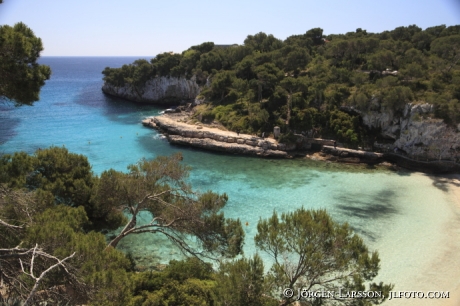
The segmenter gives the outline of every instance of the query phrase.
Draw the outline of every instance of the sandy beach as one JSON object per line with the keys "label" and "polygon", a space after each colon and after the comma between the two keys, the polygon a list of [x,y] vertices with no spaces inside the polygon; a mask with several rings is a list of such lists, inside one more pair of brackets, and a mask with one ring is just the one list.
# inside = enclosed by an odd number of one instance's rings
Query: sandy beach
{"label": "sandy beach", "polygon": [[449,187],[449,192],[451,192],[459,207],[460,209],[460,174],[453,174],[451,175],[447,175],[446,178],[448,181],[447,183]]}
{"label": "sandy beach", "polygon": [[[460,211],[460,174],[454,174],[446,176],[446,177],[450,195],[455,204],[456,208]],[[443,305],[450,306],[460,306],[460,271],[456,270],[458,281],[452,283],[452,288],[449,288],[451,295],[450,299],[445,301]],[[457,244],[457,252],[453,253],[453,255],[458,259],[460,256],[460,252],[458,252],[460,248]],[[453,242],[457,242],[460,241],[458,234],[457,236],[452,237]],[[456,225],[460,226],[457,221]],[[457,220],[459,217],[457,214]]]}
{"label": "sandy beach", "polygon": [[[385,302],[385,304],[390,306],[403,305],[431,305],[454,306],[460,306],[460,204],[460,174],[453,174],[443,176],[429,176],[433,181],[433,185],[444,191],[449,199],[451,214],[444,224],[444,236],[437,244],[439,247],[435,249],[427,249],[426,253],[434,252],[436,258],[428,264],[421,267],[419,273],[414,279],[414,287],[407,289],[426,293],[430,291],[436,291],[449,292],[449,299],[399,299]],[[398,288],[398,290],[405,290],[405,288]]]}

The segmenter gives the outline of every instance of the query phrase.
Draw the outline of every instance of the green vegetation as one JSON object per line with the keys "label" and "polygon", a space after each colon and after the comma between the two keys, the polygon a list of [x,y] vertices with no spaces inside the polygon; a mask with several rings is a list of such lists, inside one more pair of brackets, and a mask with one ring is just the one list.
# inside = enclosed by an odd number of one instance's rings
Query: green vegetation
{"label": "green vegetation", "polygon": [[123,254],[114,249],[105,250],[106,246],[105,237],[100,233],[83,231],[88,222],[88,218],[83,207],[76,208],[63,205],[45,207],[40,201],[37,191],[29,191],[22,189],[10,189],[2,185],[0,191],[0,266],[0,278],[4,284],[3,291],[0,295],[0,303],[12,304],[16,301],[26,301],[25,305],[36,305],[40,301],[58,302],[73,305],[78,303],[82,304],[89,299],[100,305],[106,299],[114,299],[128,288],[123,288],[129,275],[130,267],[130,262]]}
{"label": "green vegetation", "polygon": [[[163,157],[129,166],[129,173],[112,170],[105,171],[100,177],[94,175],[85,156],[71,153],[64,148],[52,147],[37,151],[32,157],[22,152],[11,155],[2,155],[0,161],[0,245],[0,278],[10,290],[7,294],[21,300],[56,299],[61,294],[72,300],[76,290],[82,290],[85,294],[80,295],[83,300],[91,299],[97,306],[120,299],[120,305],[126,305],[126,299],[115,297],[124,293],[116,288],[121,286],[126,289],[127,275],[131,268],[130,260],[114,249],[119,241],[127,235],[145,232],[166,236],[183,251],[198,258],[231,258],[242,252],[244,233],[239,220],[226,219],[220,209],[226,204],[227,196],[208,192],[200,195],[184,182],[189,169],[180,163],[182,156],[178,154],[168,158]],[[148,225],[137,226],[136,221],[139,211],[148,211],[154,216]],[[125,225],[124,230],[108,243],[101,233]],[[45,297],[34,294],[38,291],[47,293]]]}
{"label": "green vegetation", "polygon": [[[435,105],[435,114],[449,124],[460,124],[460,70],[458,64],[460,60],[460,26],[437,26],[424,29],[413,25],[379,33],[370,33],[361,29],[341,35],[324,35],[321,28],[312,29],[301,35],[293,35],[282,41],[264,33],[249,35],[242,45],[219,49],[209,42],[191,48],[179,54],[160,54],[149,62],[140,60],[119,69],[106,68],[103,72],[105,82],[117,86],[129,84],[141,87],[147,79],[157,76],[182,76],[188,78],[195,76],[202,89],[201,95],[208,101],[209,107],[198,108],[195,113],[208,120],[217,120],[229,129],[250,133],[272,132],[273,126],[278,125],[284,133],[291,131],[308,131],[314,128],[324,137],[330,137],[354,146],[372,142],[379,131],[369,131],[363,128],[355,112],[343,112],[341,106],[351,106],[360,111],[376,110],[402,112],[406,102],[422,103],[427,102]],[[204,86],[207,79],[211,80],[210,86]]]}
{"label": "green vegetation", "polygon": [[36,37],[31,29],[22,23],[16,23],[13,27],[6,25],[0,26],[0,100],[11,101],[17,105],[30,105],[39,99],[39,92],[45,81],[50,77],[51,71],[49,67],[45,65],[38,65],[37,60],[40,53],[43,49],[41,39]]}
{"label": "green vegetation", "polygon": [[[103,172],[100,177],[93,175],[90,164],[85,156],[71,153],[65,148],[52,147],[45,150],[38,150],[32,157],[22,152],[11,155],[3,155],[0,161],[0,182],[9,188],[26,189],[34,192],[35,201],[44,209],[60,205],[83,208],[90,222],[84,224],[85,229],[115,229],[126,223],[125,227],[118,236],[113,239],[109,245],[114,248],[122,238],[129,234],[148,232],[164,235],[180,246],[183,250],[196,256],[208,256],[212,254],[232,257],[241,253],[244,236],[240,221],[227,219],[219,211],[226,203],[228,198],[226,194],[220,195],[210,192],[199,194],[184,181],[188,174],[188,168],[180,163],[183,157],[179,154],[168,157],[160,157],[151,161],[143,160],[137,164],[128,166],[128,173],[119,172],[112,169]],[[137,217],[140,211],[149,211],[153,216],[150,225],[136,226]],[[187,242],[185,235],[195,236],[198,246],[192,248]],[[123,212],[130,213],[129,223]],[[12,215],[9,219],[21,220]]]}
{"label": "green vegetation", "polygon": [[[282,291],[286,286],[294,289],[306,287],[316,290],[364,290],[366,284],[376,276],[379,269],[379,259],[377,253],[370,254],[361,239],[353,233],[347,225],[336,224],[324,211],[309,211],[302,209],[286,214],[259,221],[256,247],[274,257],[275,263],[267,273],[264,269],[264,263],[257,254],[250,258],[230,259],[243,252],[244,233],[239,220],[226,219],[220,211],[227,201],[227,196],[208,192],[201,194],[195,192],[184,181],[189,169],[180,163],[182,156],[160,157],[151,161],[143,160],[129,167],[127,174],[110,169],[98,177],[93,174],[86,157],[68,152],[65,148],[50,147],[30,156],[24,153],[2,156],[0,164],[0,279],[3,285],[0,295],[0,303],[34,305],[41,303],[75,305],[87,304],[94,305],[245,305],[276,306],[281,299],[286,306],[294,301],[283,296]],[[132,257],[116,250],[117,242],[127,235],[146,232],[166,236],[191,257],[184,261],[173,261],[161,271],[137,271]],[[152,221],[145,225],[137,225],[136,220],[139,211],[149,211],[152,215]],[[102,233],[124,225],[120,234],[109,241]],[[369,284],[369,290],[387,292],[392,286],[381,284]],[[382,302],[382,297],[374,300],[342,300],[343,304]],[[214,267],[200,259],[219,259],[219,264]],[[327,304],[335,300],[316,300],[311,302]]]}
{"label": "green vegetation", "polygon": [[[257,226],[258,233],[255,238],[256,246],[263,251],[269,254],[275,262],[269,272],[268,277],[273,288],[289,288],[297,292],[304,290],[332,292],[347,291],[379,291],[383,295],[377,298],[358,301],[360,305],[379,304],[394,286],[373,283],[366,289],[365,282],[371,281],[377,275],[379,268],[379,258],[376,252],[370,254],[362,239],[352,232],[347,224],[336,224],[324,210],[312,211],[301,208],[291,213],[282,214],[280,219],[275,211],[272,217],[266,220],[260,220]],[[327,305],[328,301],[319,297],[314,297],[309,299],[312,305]],[[288,305],[296,300],[297,296],[285,300],[281,305]],[[353,305],[358,305],[357,301],[352,301]]]}
{"label": "green vegetation", "polygon": [[[0,304],[35,305],[41,304],[66,305],[269,305],[290,304],[293,300],[280,294],[286,285],[292,288],[362,290],[377,274],[380,265],[377,253],[370,254],[361,239],[352,233],[348,226],[334,223],[324,211],[301,210],[259,221],[256,246],[274,257],[275,263],[267,274],[260,256],[228,261],[242,252],[244,233],[239,220],[226,219],[220,211],[227,201],[227,196],[210,192],[198,194],[185,181],[189,169],[181,163],[181,154],[129,165],[127,173],[109,170],[95,177],[85,156],[68,152],[65,148],[52,147],[28,156],[24,151],[0,157]],[[312,29],[304,35],[290,37],[284,42],[263,33],[247,37],[244,45],[221,50],[209,42],[193,47],[181,54],[161,54],[150,62],[139,60],[120,69],[104,69],[105,81],[118,86],[129,84],[140,86],[153,76],[195,76],[201,85],[210,77],[214,81],[202,93],[211,103],[202,109],[205,118],[221,120],[226,126],[247,131],[268,131],[274,122],[286,129],[304,130],[319,127],[352,143],[358,143],[366,134],[360,129],[358,117],[341,112],[337,107],[352,96],[364,110],[366,99],[381,91],[381,104],[400,111],[402,101],[414,99],[422,87],[424,94],[437,101],[436,91],[443,91],[443,106],[438,108],[439,115],[448,114],[450,122],[458,120],[449,112],[458,105],[455,86],[458,57],[457,27],[438,27],[422,31],[414,26],[382,34],[380,45],[391,46],[384,40],[407,41],[417,46],[411,54],[421,61],[400,68],[407,69],[406,79],[385,77],[371,73],[366,77],[356,69],[369,65],[381,69],[397,62],[398,54],[382,46],[381,54],[362,58],[359,52],[334,64],[320,29]],[[29,104],[38,99],[39,89],[50,74],[49,67],[35,64],[42,47],[40,41],[23,23],[12,27],[0,26],[0,98],[12,100],[18,105]],[[146,232],[165,235],[192,258],[184,261],[173,261],[162,271],[136,272],[132,258],[116,250],[117,243],[127,235]],[[384,299],[328,300],[317,298],[309,301],[316,305],[381,303]],[[429,78],[422,69],[428,55],[440,68],[440,78]],[[142,210],[151,213],[152,219],[148,225],[137,225],[137,216]],[[347,44],[368,34],[359,29],[355,32],[340,38]],[[109,242],[102,233],[123,226],[121,233]],[[369,284],[369,289],[387,293],[393,286],[381,284]],[[199,258],[221,259],[220,267],[216,270]],[[366,42],[371,49],[379,45],[379,39]],[[411,86],[415,78],[423,85]],[[454,51],[445,49],[453,45]]]}

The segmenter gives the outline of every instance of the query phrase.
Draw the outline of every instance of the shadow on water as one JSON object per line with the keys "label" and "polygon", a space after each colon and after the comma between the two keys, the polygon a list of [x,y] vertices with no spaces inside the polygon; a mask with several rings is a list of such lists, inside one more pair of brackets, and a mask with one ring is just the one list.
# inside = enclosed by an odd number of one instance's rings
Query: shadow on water
{"label": "shadow on water", "polygon": [[425,176],[429,177],[432,181],[432,185],[438,189],[444,192],[448,192],[450,187],[451,186],[456,187],[460,187],[460,182],[456,177],[452,175],[442,176],[438,176],[425,174]]}
{"label": "shadow on water", "polygon": [[[336,196],[336,200],[343,203],[335,206],[340,215],[349,216],[351,223],[355,223],[352,219],[358,219],[356,223],[363,223],[361,221],[366,220],[366,221],[384,218],[388,218],[398,213],[398,211],[394,204],[397,196],[395,191],[387,189],[388,190],[382,190],[364,199],[362,194],[348,194],[344,196]],[[375,241],[378,236],[370,231],[364,230],[364,227],[355,226],[351,228],[360,235],[368,237],[371,241]]]}
{"label": "shadow on water", "polygon": [[376,234],[368,230],[364,230],[363,228],[351,226],[349,227],[357,234],[361,237],[365,237],[368,240],[372,242],[374,242],[378,240],[381,236],[382,235]]}
{"label": "shadow on water", "polygon": [[0,105],[0,145],[1,145],[16,136],[16,128],[19,124],[22,120],[18,118],[13,118],[8,114],[11,112],[15,109],[15,107],[11,105]]}
{"label": "shadow on water", "polygon": [[101,90],[102,83],[97,83],[93,83],[86,87],[76,96],[75,101],[77,104],[92,108],[96,111],[102,110],[104,116],[111,121],[128,125],[139,124],[141,119],[144,117],[152,115],[152,113],[156,114],[165,108],[153,105],[133,102],[127,100],[106,95]]}
{"label": "shadow on water", "polygon": [[399,176],[407,177],[411,175],[414,172],[404,168],[400,168],[396,171],[392,171]]}
{"label": "shadow on water", "polygon": [[344,196],[336,197],[337,201],[343,202],[336,207],[345,215],[353,217],[372,219],[388,217],[398,212],[393,203],[396,197],[396,193],[392,190],[382,190],[367,199],[362,199],[362,195],[354,194],[356,195],[351,194]]}
{"label": "shadow on water", "polygon": [[16,131],[16,127],[20,124],[21,120],[18,118],[12,118],[0,116],[0,145],[4,144],[4,143],[13,138],[17,135]]}
{"label": "shadow on water", "polygon": [[62,106],[66,107],[64,106],[69,106],[70,103],[68,102],[55,102],[57,103],[53,103],[52,105],[58,107],[62,107]]}

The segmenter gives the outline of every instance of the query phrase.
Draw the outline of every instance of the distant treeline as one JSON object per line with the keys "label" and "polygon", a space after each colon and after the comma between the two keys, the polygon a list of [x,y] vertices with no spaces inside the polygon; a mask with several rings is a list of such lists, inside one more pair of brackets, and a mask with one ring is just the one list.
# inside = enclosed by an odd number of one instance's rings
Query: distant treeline
{"label": "distant treeline", "polygon": [[[301,35],[293,35],[283,41],[261,32],[247,37],[242,45],[219,48],[208,42],[190,48],[181,54],[169,53],[160,54],[150,61],[138,60],[121,68],[106,68],[103,72],[105,82],[116,86],[131,85],[142,86],[149,79],[157,76],[196,77],[197,83],[203,86],[202,95],[209,102],[196,110],[204,120],[218,120],[228,128],[252,133],[271,132],[274,125],[280,126],[283,131],[306,131],[315,128],[322,134],[353,145],[366,142],[378,135],[378,131],[369,131],[363,128],[357,115],[339,111],[340,106],[352,106],[361,111],[375,110],[401,112],[407,102],[435,104],[435,115],[449,124],[460,124],[460,71],[457,64],[460,60],[460,25],[447,27],[443,25],[422,29],[414,25],[380,33],[371,33],[359,28],[353,33],[324,35],[322,28],[314,28]],[[204,85],[211,80],[209,88]]]}

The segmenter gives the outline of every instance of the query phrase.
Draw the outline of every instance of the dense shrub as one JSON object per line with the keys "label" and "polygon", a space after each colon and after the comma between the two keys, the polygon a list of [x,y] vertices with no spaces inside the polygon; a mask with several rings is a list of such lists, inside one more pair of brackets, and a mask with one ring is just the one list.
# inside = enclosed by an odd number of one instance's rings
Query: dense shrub
{"label": "dense shrub", "polygon": [[[362,131],[360,125],[341,120],[346,126],[338,127],[337,118],[332,119],[312,120],[311,108],[315,108],[318,113],[348,105],[363,111],[376,110],[400,112],[406,103],[415,101],[433,103],[436,107],[435,115],[450,124],[460,123],[457,113],[460,91],[457,85],[460,80],[460,32],[458,26],[437,26],[423,30],[414,25],[380,33],[370,33],[362,29],[344,34],[326,36],[320,28],[312,29],[301,35],[293,35],[282,41],[264,33],[249,35],[241,46],[217,47],[212,42],[194,46],[180,54],[162,53],[149,62],[140,60],[118,69],[106,68],[103,73],[105,81],[116,86],[121,86],[127,83],[137,85],[154,76],[168,75],[189,77],[194,73],[202,86],[209,76],[211,87],[204,87],[202,93],[215,109],[202,115],[209,120],[218,120],[229,129],[250,132],[270,131],[275,124],[295,130],[306,130],[316,127],[344,141],[354,144],[359,141]],[[329,124],[334,121],[333,128]]]}

